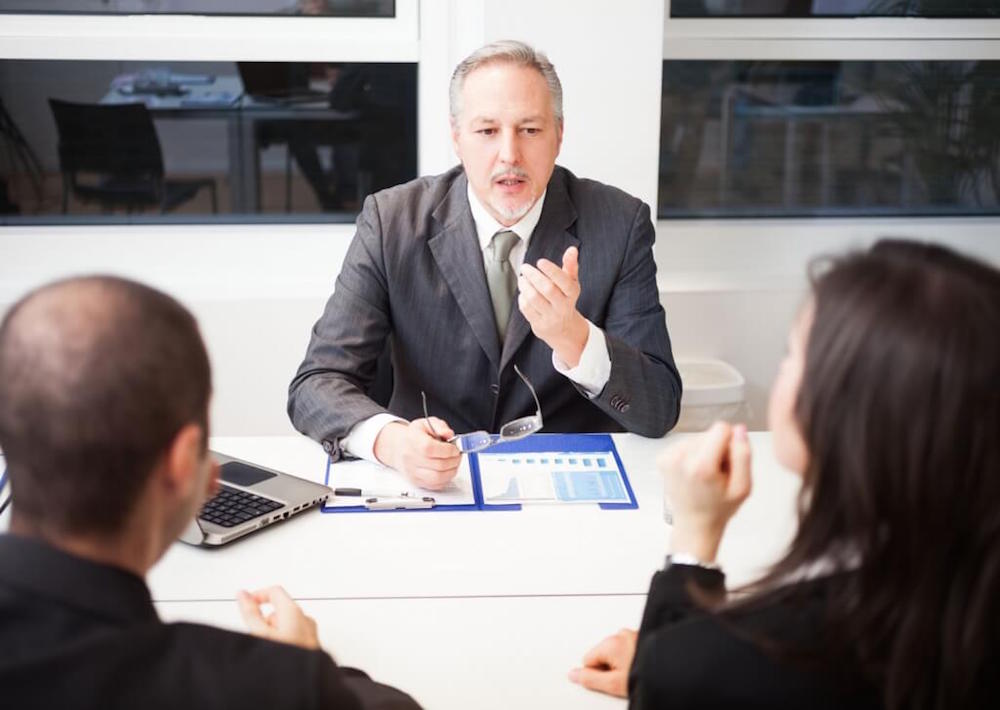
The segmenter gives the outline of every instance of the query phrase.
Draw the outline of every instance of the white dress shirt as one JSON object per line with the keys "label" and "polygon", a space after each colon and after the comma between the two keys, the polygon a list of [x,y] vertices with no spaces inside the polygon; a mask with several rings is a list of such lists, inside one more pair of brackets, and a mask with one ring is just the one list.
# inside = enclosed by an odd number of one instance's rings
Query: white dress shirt
{"label": "white dress shirt", "polygon": [[[510,252],[509,261],[514,272],[519,274],[529,242],[541,215],[545,198],[544,192],[528,212],[517,222],[509,227],[502,225],[488,212],[475,195],[470,184],[467,189],[467,195],[485,265],[488,248],[496,232],[508,230],[517,234],[520,238]],[[604,332],[588,320],[589,335],[577,366],[571,368],[553,352],[552,361],[554,369],[583,388],[591,398],[596,397],[604,388],[610,377],[611,365]],[[354,456],[375,462],[374,443],[381,429],[390,422],[406,420],[388,413],[381,413],[364,420],[355,425],[341,443],[342,449]]]}

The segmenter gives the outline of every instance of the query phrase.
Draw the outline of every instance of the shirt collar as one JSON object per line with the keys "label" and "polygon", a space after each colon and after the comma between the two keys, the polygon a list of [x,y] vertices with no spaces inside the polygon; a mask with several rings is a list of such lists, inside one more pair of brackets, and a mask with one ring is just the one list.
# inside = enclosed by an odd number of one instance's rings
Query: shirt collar
{"label": "shirt collar", "polygon": [[0,535],[0,585],[21,589],[36,597],[53,601],[61,605],[79,609],[87,613],[123,623],[132,623],[138,621],[154,621],[158,619],[147,585],[143,579],[123,569],[90,561],[60,550],[38,539],[7,533]]}
{"label": "shirt collar", "polygon": [[467,196],[481,249],[485,250],[491,242],[493,235],[500,231],[507,230],[515,232],[520,238],[526,247],[531,236],[540,219],[541,214],[547,191],[547,188],[531,208],[520,220],[510,227],[503,226],[489,213],[476,196],[470,182],[467,186]]}

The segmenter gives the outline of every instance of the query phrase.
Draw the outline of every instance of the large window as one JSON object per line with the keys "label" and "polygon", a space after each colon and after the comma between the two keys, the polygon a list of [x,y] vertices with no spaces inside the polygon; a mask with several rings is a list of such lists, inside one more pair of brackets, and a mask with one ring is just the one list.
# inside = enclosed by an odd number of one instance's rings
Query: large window
{"label": "large window", "polygon": [[366,194],[416,177],[416,64],[409,63],[203,62],[152,62],[0,60],[0,217],[6,222],[315,220],[352,222]]}
{"label": "large window", "polygon": [[[69,3],[0,1],[0,12],[30,6],[35,12],[0,16],[0,224],[228,222],[352,222],[366,194],[417,176],[419,38],[416,0],[221,0],[206,4],[177,0],[99,0]],[[218,16],[163,15],[168,12],[205,11]],[[300,13],[301,17],[273,16],[280,8]],[[57,12],[68,8],[91,14],[73,15]],[[344,16],[317,16],[335,10]]]}
{"label": "large window", "polygon": [[801,216],[1000,214],[1000,61],[937,62],[807,61],[665,61],[664,65],[659,204],[661,217],[720,216]]}
{"label": "large window", "polygon": [[666,17],[662,82],[658,204],[659,218],[748,217],[975,216],[1000,214],[1000,51],[1000,20],[890,18],[774,20],[756,19],[687,19],[725,15],[790,17],[903,13],[936,17],[945,6],[955,15],[974,14],[985,19],[1000,12],[1000,2],[971,2],[728,2],[671,0]]}
{"label": "large window", "polygon": [[394,17],[395,0],[212,0],[208,2],[201,0],[0,0],[0,13],[47,13],[98,14],[162,14],[215,15],[271,15],[278,14],[306,16],[356,17]]}

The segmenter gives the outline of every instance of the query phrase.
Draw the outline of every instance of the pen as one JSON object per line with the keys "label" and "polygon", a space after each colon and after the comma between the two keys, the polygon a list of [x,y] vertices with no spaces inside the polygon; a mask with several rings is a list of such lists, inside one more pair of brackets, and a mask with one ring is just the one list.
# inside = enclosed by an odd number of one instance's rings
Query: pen
{"label": "pen", "polygon": [[412,498],[413,494],[408,491],[404,491],[397,494],[388,492],[374,491],[358,488],[334,488],[334,496],[347,496],[373,498]]}
{"label": "pen", "polygon": [[390,499],[368,498],[365,501],[365,508],[369,510],[396,510],[427,509],[435,507],[435,498],[426,496],[419,498]]}

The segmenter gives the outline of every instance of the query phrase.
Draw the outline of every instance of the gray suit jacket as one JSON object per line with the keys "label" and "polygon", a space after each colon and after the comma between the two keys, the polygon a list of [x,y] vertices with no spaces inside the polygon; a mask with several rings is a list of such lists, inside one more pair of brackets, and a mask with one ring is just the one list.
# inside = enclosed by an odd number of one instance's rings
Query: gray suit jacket
{"label": "gray suit jacket", "polygon": [[[504,422],[535,412],[534,400],[511,366],[516,363],[537,388],[546,432],[631,431],[646,436],[662,436],[676,423],[682,386],[672,358],[663,309],[659,302],[652,251],[654,232],[647,205],[617,189],[578,177],[557,166],[550,180],[540,220],[529,242],[525,261],[533,264],[542,256],[558,264],[568,246],[578,246],[581,289],[577,310],[605,332],[611,363],[610,380],[593,400],[552,367],[552,350],[534,334],[515,305],[504,343],[498,341],[479,243],[467,196],[467,179],[460,165],[439,176],[425,177],[367,197],[334,291],[313,330],[307,353],[289,388],[288,412],[293,425],[337,457],[340,440],[359,422],[385,410],[409,420],[422,416],[421,390],[426,392],[430,414],[443,418],[459,433],[480,429],[496,432]],[[387,410],[365,395],[375,375],[376,360],[390,346],[394,384]]]}

